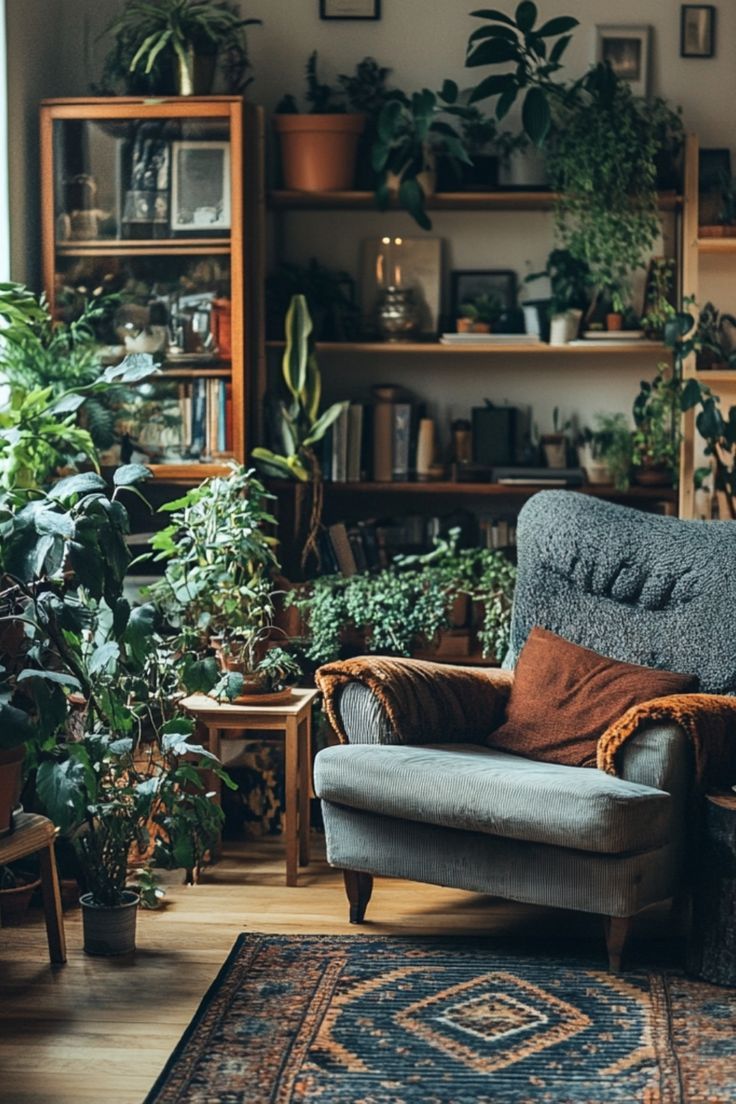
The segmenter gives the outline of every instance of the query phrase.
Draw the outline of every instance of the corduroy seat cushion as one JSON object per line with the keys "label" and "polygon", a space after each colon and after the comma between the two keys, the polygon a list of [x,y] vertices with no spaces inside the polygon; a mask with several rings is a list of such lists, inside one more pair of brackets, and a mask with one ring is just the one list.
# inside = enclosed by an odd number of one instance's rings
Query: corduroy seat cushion
{"label": "corduroy seat cushion", "polygon": [[318,796],[328,802],[403,819],[508,838],[610,854],[650,850],[666,844],[670,834],[671,798],[666,792],[622,780],[593,769],[538,763],[506,752],[470,745],[410,746],[344,745],[321,750],[315,760],[315,789]]}

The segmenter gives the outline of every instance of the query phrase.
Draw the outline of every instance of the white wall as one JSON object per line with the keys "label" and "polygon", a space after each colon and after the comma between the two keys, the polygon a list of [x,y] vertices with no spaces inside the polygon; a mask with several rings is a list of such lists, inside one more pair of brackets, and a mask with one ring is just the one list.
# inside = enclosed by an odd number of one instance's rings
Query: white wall
{"label": "white wall", "polygon": [[[263,18],[264,27],[251,29],[249,39],[256,78],[249,97],[270,109],[285,91],[302,92],[304,63],[311,49],[319,49],[322,75],[328,80],[350,69],[367,53],[392,68],[394,83],[408,90],[423,86],[437,87],[446,76],[469,85],[478,73],[463,67],[468,32],[479,24],[468,15],[478,0],[383,0],[383,18],[377,23],[320,21],[318,0],[240,0],[243,15]],[[13,271],[18,278],[37,278],[37,227],[36,108],[41,95],[84,95],[99,71],[106,44],[96,40],[123,0],[8,0],[12,124],[11,193],[14,220]],[[571,76],[581,73],[593,57],[595,23],[649,24],[653,27],[652,90],[683,106],[686,126],[698,132],[703,145],[736,147],[736,127],[730,107],[736,100],[736,71],[731,44],[736,40],[736,4],[718,4],[717,53],[713,60],[679,59],[680,0],[616,0],[615,9],[610,0],[539,0],[542,17],[571,13],[582,21],[566,59]],[[654,365],[604,357],[590,370],[555,360],[513,361],[505,371],[498,363],[481,372],[475,358],[455,358],[428,369],[414,361],[391,360],[390,376],[429,397],[440,417],[485,397],[533,402],[541,429],[548,427],[555,404],[588,420],[597,409],[629,409],[640,378],[652,374]],[[529,266],[540,267],[551,242],[552,221],[548,216],[511,214],[498,216],[447,214],[435,218],[435,232],[447,241],[448,267],[513,267],[522,278]],[[348,213],[316,216],[288,215],[284,225],[288,254],[304,259],[313,253],[325,261],[356,272],[360,237],[408,230],[403,214]],[[338,393],[350,378],[354,394],[376,377],[379,365],[362,362],[327,371],[326,390]],[[495,0],[495,6],[512,11],[510,0]],[[387,375],[385,360],[379,372]]]}

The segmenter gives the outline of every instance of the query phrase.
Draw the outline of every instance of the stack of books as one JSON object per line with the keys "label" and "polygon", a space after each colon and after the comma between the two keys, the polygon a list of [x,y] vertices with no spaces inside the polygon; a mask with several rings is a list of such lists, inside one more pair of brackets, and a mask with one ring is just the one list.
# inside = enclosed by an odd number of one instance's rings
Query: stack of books
{"label": "stack of books", "polygon": [[351,402],[324,437],[322,448],[322,468],[324,480],[336,482],[357,482],[366,480],[379,482],[406,481],[414,475],[416,470],[417,433],[422,408],[419,404],[407,401],[369,403]]}

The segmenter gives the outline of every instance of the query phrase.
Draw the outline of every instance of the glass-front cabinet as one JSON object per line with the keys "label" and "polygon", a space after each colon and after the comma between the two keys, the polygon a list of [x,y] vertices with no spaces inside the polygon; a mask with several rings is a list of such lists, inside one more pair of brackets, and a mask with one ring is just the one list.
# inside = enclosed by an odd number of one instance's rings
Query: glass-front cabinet
{"label": "glass-front cabinet", "polygon": [[197,478],[220,468],[227,458],[245,459],[248,418],[248,350],[255,347],[246,302],[249,291],[244,249],[246,142],[250,117],[240,97],[184,98],[160,100],[118,98],[44,101],[41,113],[42,205],[45,289],[55,316],[68,321],[87,311],[105,363],[117,363],[128,353],[151,353],[161,372],[132,390],[116,389],[109,399],[116,405],[116,437],[104,459],[111,464],[132,459],[150,464],[157,476],[173,479]]}

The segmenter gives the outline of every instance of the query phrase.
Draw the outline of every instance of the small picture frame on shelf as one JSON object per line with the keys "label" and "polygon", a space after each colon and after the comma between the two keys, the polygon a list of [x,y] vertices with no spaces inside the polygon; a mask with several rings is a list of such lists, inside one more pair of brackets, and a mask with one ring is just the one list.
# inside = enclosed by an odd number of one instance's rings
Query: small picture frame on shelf
{"label": "small picture frame on shelf", "polygon": [[713,5],[695,4],[682,4],[681,9],[680,46],[680,57],[685,58],[707,59],[715,57],[715,28],[716,10]]}
{"label": "small picture frame on shelf", "polygon": [[379,20],[381,16],[381,0],[320,0],[320,18],[324,20]]}
{"label": "small picture frame on shelf", "polygon": [[213,234],[229,230],[231,226],[230,145],[227,141],[182,141],[171,142],[171,202],[170,223],[172,234]]}
{"label": "small picture frame on shelf", "polygon": [[514,309],[517,304],[517,276],[513,270],[455,270],[450,273],[451,285],[451,320],[455,320],[460,316],[463,305],[485,297],[498,300],[502,310],[506,312]]}
{"label": "small picture frame on shelf", "polygon": [[628,82],[634,95],[648,96],[651,27],[647,25],[596,25],[596,62],[608,62],[618,78]]}

